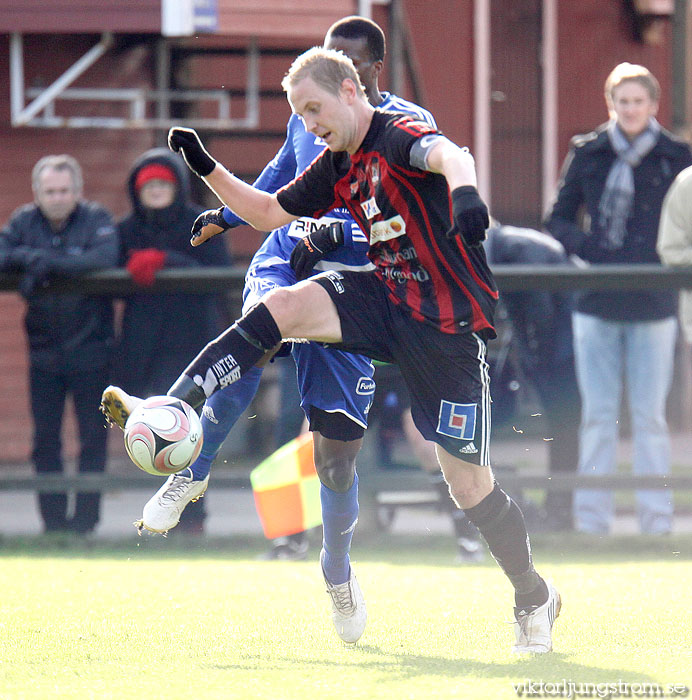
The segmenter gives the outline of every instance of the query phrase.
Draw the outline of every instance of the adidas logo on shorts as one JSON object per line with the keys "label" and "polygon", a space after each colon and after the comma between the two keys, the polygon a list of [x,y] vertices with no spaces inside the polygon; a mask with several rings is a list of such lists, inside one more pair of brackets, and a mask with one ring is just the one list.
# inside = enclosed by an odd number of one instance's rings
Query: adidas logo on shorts
{"label": "adidas logo on shorts", "polygon": [[479,451],[478,450],[474,443],[470,442],[463,447],[458,450],[462,454],[475,454]]}

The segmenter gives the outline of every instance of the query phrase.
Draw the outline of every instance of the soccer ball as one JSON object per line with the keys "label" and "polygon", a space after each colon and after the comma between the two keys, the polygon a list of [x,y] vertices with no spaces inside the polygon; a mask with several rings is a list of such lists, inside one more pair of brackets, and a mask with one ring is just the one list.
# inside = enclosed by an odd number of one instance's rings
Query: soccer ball
{"label": "soccer ball", "polygon": [[131,459],[137,467],[150,474],[161,476],[168,476],[176,473],[191,465],[198,458],[203,442],[202,426],[198,415],[190,405],[174,397],[166,396],[155,396],[146,399],[131,413],[125,425],[124,434],[125,447]]}

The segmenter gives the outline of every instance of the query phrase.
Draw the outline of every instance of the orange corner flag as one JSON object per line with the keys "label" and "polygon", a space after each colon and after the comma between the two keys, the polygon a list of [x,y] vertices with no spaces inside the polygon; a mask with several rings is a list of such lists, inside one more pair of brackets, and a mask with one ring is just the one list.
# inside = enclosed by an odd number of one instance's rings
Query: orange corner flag
{"label": "orange corner flag", "polygon": [[300,532],[321,524],[320,483],[314,467],[312,434],[308,432],[285,444],[253,469],[250,476],[257,511],[266,537],[272,539]]}

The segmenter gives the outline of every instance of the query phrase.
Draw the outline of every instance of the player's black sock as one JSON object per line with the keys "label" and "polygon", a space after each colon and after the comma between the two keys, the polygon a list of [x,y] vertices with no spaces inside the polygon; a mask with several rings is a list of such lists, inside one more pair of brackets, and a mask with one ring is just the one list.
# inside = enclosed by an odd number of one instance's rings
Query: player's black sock
{"label": "player's black sock", "polygon": [[517,505],[496,483],[492,492],[477,505],[465,510],[467,516],[484,537],[492,554],[507,576],[515,589],[516,603],[518,607],[524,607],[543,604],[547,598],[547,588],[533,566],[528,536],[522,513]]}
{"label": "player's black sock", "polygon": [[238,320],[234,326],[237,326],[240,332],[248,342],[262,350],[262,354],[267,351],[272,349],[282,341],[281,333],[273,317],[263,302],[259,302]]}
{"label": "player's black sock", "polygon": [[183,400],[196,408],[200,405],[217,390],[235,382],[266,353],[281,342],[281,334],[276,323],[265,305],[261,301],[222,334],[203,349],[167,393]]}
{"label": "player's black sock", "polygon": [[539,584],[534,590],[526,594],[520,594],[515,591],[515,605],[517,608],[528,609],[537,607],[543,604],[547,601],[549,594],[547,586],[544,580],[539,575]]}
{"label": "player's black sock", "polygon": [[199,413],[207,397],[202,387],[197,385],[192,379],[185,374],[182,374],[171,387],[166,394],[172,396],[186,402]]}

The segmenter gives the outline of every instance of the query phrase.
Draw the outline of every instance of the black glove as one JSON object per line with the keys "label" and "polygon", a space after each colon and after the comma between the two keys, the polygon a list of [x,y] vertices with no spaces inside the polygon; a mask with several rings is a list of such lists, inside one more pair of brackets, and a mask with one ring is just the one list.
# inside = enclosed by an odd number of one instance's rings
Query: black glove
{"label": "black glove", "polygon": [[326,255],[344,244],[344,234],[342,221],[338,221],[321,227],[299,240],[291,254],[290,264],[294,271],[298,280],[306,279],[311,273],[316,263]]}
{"label": "black glove", "polygon": [[462,186],[454,189],[451,194],[454,225],[446,234],[450,238],[460,234],[467,246],[472,247],[480,246],[486,237],[486,230],[489,225],[489,215],[487,206],[480,197],[476,188],[472,186]]}
{"label": "black glove", "polygon": [[194,130],[181,127],[173,127],[169,130],[168,139],[168,144],[170,149],[177,153],[181,153],[186,163],[191,170],[200,177],[204,177],[210,174],[214,169],[217,163],[204,148],[197,134]]}
{"label": "black glove", "polygon": [[201,213],[195,220],[191,229],[191,242],[198,238],[201,234],[202,229],[208,225],[212,225],[220,229],[212,233],[206,236],[205,240],[213,236],[232,228],[232,225],[227,223],[223,216],[224,206],[214,210],[207,210]]}

